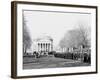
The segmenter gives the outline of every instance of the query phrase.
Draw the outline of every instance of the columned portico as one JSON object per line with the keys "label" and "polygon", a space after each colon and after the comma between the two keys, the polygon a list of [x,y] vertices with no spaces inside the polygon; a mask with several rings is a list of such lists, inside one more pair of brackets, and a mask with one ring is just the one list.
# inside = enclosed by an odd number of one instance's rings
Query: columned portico
{"label": "columned portico", "polygon": [[39,41],[38,46],[38,51],[41,52],[48,52],[52,51],[52,44],[50,43],[40,43]]}
{"label": "columned portico", "polygon": [[33,53],[35,51],[40,53],[41,54],[46,54],[44,53],[48,54],[46,53],[53,51],[53,39],[51,37],[47,36],[40,38],[36,38],[38,39],[34,40],[33,51],[34,49]]}

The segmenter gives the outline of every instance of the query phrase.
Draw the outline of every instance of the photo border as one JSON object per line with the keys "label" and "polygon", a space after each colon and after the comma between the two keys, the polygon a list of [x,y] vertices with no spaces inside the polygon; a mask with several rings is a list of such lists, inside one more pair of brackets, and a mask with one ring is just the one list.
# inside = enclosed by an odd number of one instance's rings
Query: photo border
{"label": "photo border", "polygon": [[[97,68],[98,64],[97,66],[98,62],[98,52],[97,54],[98,48],[98,7],[96,6],[80,5],[66,4],[51,3],[47,3],[37,2],[33,2],[19,1],[12,1],[11,4],[11,77],[16,79],[19,78],[30,78],[35,77],[33,78],[38,77],[46,77],[55,76],[59,76],[74,75],[89,74],[93,74],[98,72],[98,66]],[[26,4],[31,5],[29,4],[33,5],[31,4],[37,5],[41,5],[50,6],[48,5],[52,6],[67,7],[74,7],[79,8],[77,7],[82,8],[88,8],[93,9],[91,8],[96,9],[96,16],[95,14],[96,18],[96,71],[89,72],[71,73],[56,74],[43,75],[39,75],[27,76],[17,76],[17,4]]]}

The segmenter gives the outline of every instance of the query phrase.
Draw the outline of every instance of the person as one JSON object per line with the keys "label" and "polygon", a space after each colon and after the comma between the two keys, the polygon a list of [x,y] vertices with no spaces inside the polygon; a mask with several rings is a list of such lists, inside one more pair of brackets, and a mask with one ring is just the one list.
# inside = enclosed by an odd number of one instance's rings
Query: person
{"label": "person", "polygon": [[39,54],[40,53],[36,52],[36,58],[39,58]]}
{"label": "person", "polygon": [[36,60],[37,56],[36,58],[36,52],[37,51],[33,52],[33,54]]}

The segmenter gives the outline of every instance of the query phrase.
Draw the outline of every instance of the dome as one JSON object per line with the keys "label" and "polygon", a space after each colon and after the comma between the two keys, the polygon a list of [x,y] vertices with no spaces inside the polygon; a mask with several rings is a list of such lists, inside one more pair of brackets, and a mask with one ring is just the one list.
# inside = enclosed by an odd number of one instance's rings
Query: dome
{"label": "dome", "polygon": [[52,37],[45,34],[44,35],[40,35],[39,38],[38,36],[36,40],[38,41],[43,39],[47,39],[48,40],[53,41]]}

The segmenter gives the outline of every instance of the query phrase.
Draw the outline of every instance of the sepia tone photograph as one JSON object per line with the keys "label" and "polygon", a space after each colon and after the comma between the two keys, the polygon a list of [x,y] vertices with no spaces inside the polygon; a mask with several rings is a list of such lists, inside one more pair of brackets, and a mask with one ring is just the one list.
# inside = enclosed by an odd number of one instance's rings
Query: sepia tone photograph
{"label": "sepia tone photograph", "polygon": [[72,67],[76,67],[91,66],[91,13],[77,12],[72,12],[56,11],[38,10],[23,10],[22,15],[23,19],[22,23],[23,21],[23,69],[32,69],[51,68],[57,68]]}

